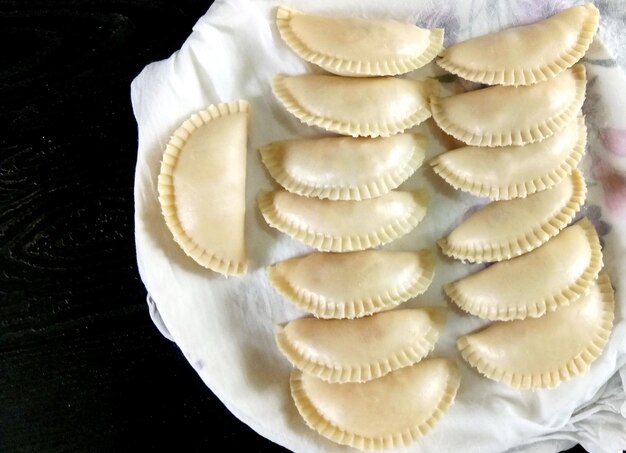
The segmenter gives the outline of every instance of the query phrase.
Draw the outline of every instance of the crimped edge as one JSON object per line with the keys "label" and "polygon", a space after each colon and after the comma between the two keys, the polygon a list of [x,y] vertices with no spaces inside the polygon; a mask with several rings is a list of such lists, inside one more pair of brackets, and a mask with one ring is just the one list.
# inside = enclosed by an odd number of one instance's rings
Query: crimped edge
{"label": "crimped edge", "polygon": [[174,132],[166,146],[161,165],[157,185],[161,210],[167,226],[176,242],[186,254],[203,267],[225,275],[244,275],[247,271],[247,263],[233,260],[204,249],[193,240],[182,227],[176,208],[175,192],[173,184],[173,174],[177,164],[178,158],[188,139],[195,130],[212,121],[231,114],[245,113],[250,114],[250,105],[245,99],[232,102],[210,105],[205,109],[192,115]]}
{"label": "crimped edge", "polygon": [[[565,205],[552,217],[542,222],[531,230],[521,235],[511,238],[506,243],[489,243],[481,244],[477,247],[466,245],[450,244],[445,237],[436,242],[444,254],[452,258],[472,263],[479,262],[497,262],[515,257],[531,251],[546,242],[569,224],[585,202],[587,190],[583,175],[578,169],[574,169],[571,174],[573,189],[572,195]],[[506,200],[502,202],[513,202],[516,200]]]}
{"label": "crimped edge", "polygon": [[553,388],[565,381],[585,373],[593,362],[600,356],[609,338],[612,328],[614,317],[614,292],[607,274],[601,271],[597,281],[600,288],[604,310],[601,319],[601,323],[592,343],[577,355],[558,367],[558,369],[540,373],[532,373],[528,374],[514,373],[498,368],[479,357],[479,353],[472,348],[466,336],[460,337],[457,342],[457,346],[465,360],[481,374],[490,379],[505,383],[511,387],[520,389]]}
{"label": "crimped edge", "polygon": [[[556,310],[562,306],[567,305],[585,295],[589,292],[590,288],[597,278],[603,266],[603,257],[600,242],[595,228],[588,219],[585,217],[574,225],[580,225],[584,230],[591,254],[588,265],[576,279],[556,293],[545,296],[543,299],[535,301],[527,301],[521,298],[518,306],[508,307],[504,310],[491,306],[486,306],[479,301],[473,300],[458,290],[457,281],[444,285],[444,290],[450,299],[463,310],[471,314],[484,319],[500,321],[510,321],[529,317],[536,318]],[[558,234],[553,240],[558,240]]]}
{"label": "crimped edge", "polygon": [[[405,235],[411,231],[419,224],[426,214],[427,206],[426,194],[422,191],[411,191],[416,204],[415,208],[405,217],[394,219],[394,221],[378,230],[359,235],[348,234],[340,236],[335,236],[302,228],[284,217],[281,213],[277,211],[273,203],[275,192],[260,192],[257,198],[259,208],[268,225],[304,243],[321,251],[344,252],[362,250],[385,244]],[[308,199],[302,196],[303,204]]]}
{"label": "crimped edge", "polygon": [[565,127],[579,112],[585,99],[586,87],[586,73],[583,64],[577,64],[571,68],[576,84],[576,92],[573,100],[568,107],[561,112],[529,128],[504,132],[498,134],[494,133],[480,134],[469,131],[461,125],[454,123],[447,115],[441,103],[442,98],[431,96],[430,104],[432,116],[439,127],[448,134],[469,145],[476,146],[487,146],[491,147],[515,145],[519,146],[540,141],[552,135]]}
{"label": "crimped edge", "polygon": [[488,197],[493,201],[523,198],[534,193],[552,188],[570,174],[579,164],[585,152],[587,137],[587,131],[583,116],[573,120],[579,122],[578,138],[574,146],[558,167],[546,169],[546,173],[530,180],[519,183],[494,186],[455,172],[444,164],[441,158],[445,153],[434,158],[430,163],[435,173],[442,177],[445,181],[456,189],[468,192],[479,197]]}
{"label": "crimped edge", "polygon": [[[577,40],[572,46],[556,57],[554,62],[533,68],[524,67],[512,69],[501,68],[497,69],[489,69],[485,67],[478,69],[471,69],[459,62],[451,61],[447,56],[446,49],[442,50],[440,58],[435,61],[440,67],[465,79],[482,84],[511,86],[530,85],[548,80],[572,66],[584,56],[590,45],[597,31],[599,19],[599,11],[593,4],[584,5],[590,12],[581,30]],[[552,45],[551,41],[548,45]]]}
{"label": "crimped edge", "polygon": [[404,346],[389,356],[373,362],[343,366],[339,363],[324,363],[307,356],[306,352],[297,347],[284,332],[284,328],[278,327],[275,332],[276,343],[283,354],[294,366],[303,372],[310,374],[330,383],[361,383],[376,379],[396,370],[418,363],[428,355],[434,348],[439,338],[445,322],[445,309],[436,307],[429,307],[415,310],[428,311],[431,318],[431,324],[415,344]]}
{"label": "crimped edge", "polygon": [[399,58],[391,56],[387,58],[378,60],[370,60],[348,59],[317,52],[307,46],[294,32],[291,27],[291,18],[302,13],[293,9],[279,6],[276,15],[276,25],[283,40],[296,54],[305,60],[315,64],[330,72],[338,75],[359,76],[390,76],[404,74],[419,68],[425,65],[434,59],[443,47],[444,29],[431,29],[429,36],[429,45],[421,54],[410,57]]}
{"label": "crimped edge", "polygon": [[298,308],[311,313],[316,317],[328,319],[351,319],[358,318],[379,312],[389,310],[425,292],[433,281],[435,270],[435,262],[433,254],[428,250],[422,250],[417,252],[426,263],[425,267],[410,280],[402,286],[389,289],[386,293],[377,295],[367,299],[341,300],[330,300],[305,288],[301,288],[294,286],[275,264],[266,268],[269,281],[276,290]]}
{"label": "crimped edge", "polygon": [[[387,121],[381,123],[375,122],[356,123],[319,116],[307,110],[300,104],[298,100],[289,90],[284,83],[286,76],[279,74],[272,79],[272,89],[276,97],[283,105],[285,109],[306,125],[319,127],[325,130],[355,137],[363,136],[366,137],[386,137],[400,133],[409,128],[419,124],[431,116],[429,106],[427,100],[418,110],[401,120]],[[421,83],[417,81],[411,81],[415,83]]]}
{"label": "crimped edge", "polygon": [[369,437],[349,432],[324,418],[324,415],[320,413],[306,393],[302,380],[302,372],[294,368],[290,377],[291,394],[299,413],[309,427],[330,440],[338,444],[347,445],[360,450],[369,450],[395,448],[405,446],[415,441],[430,431],[454,402],[460,383],[460,372],[455,362],[447,359],[443,359],[448,370],[448,378],[439,402],[433,410],[432,416],[421,424],[415,425],[402,431],[384,436]]}
{"label": "crimped edge", "polygon": [[[260,148],[261,159],[272,177],[282,186],[290,192],[303,196],[334,200],[363,200],[381,196],[396,188],[413,174],[422,164],[425,156],[426,138],[420,134],[413,134],[419,142],[407,160],[401,166],[391,169],[378,177],[360,185],[330,186],[317,186],[298,180],[286,171],[281,160],[277,157],[278,149],[276,142]],[[354,171],[359,172],[358,168]]]}

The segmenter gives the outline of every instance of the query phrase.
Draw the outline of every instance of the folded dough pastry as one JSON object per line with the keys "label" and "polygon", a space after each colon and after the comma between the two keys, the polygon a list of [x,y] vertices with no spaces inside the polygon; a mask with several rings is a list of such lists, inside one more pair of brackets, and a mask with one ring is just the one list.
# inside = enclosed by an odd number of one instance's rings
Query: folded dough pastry
{"label": "folded dough pastry", "polygon": [[457,365],[452,360],[438,358],[424,360],[415,365],[397,370],[381,378],[362,383],[329,383],[313,376],[293,369],[290,381],[291,393],[298,410],[308,426],[330,440],[362,450],[404,447],[427,433],[434,426],[453,403],[460,383],[460,375]]}
{"label": "folded dough pastry", "polygon": [[614,316],[614,293],[607,274],[601,273],[587,295],[542,317],[508,322],[497,322],[480,331],[459,338],[457,345],[464,359],[482,374],[491,379],[502,382],[514,388],[549,388],[556,387],[562,382],[585,373],[592,362],[598,358],[607,342],[612,328]]}
{"label": "folded dough pastry", "polygon": [[423,309],[402,309],[389,311],[358,319],[335,319],[301,318],[290,322],[283,328],[277,328],[276,340],[280,350],[292,364],[303,372],[313,375],[328,382],[364,382],[379,378],[390,372],[417,363],[430,353],[439,337],[445,322],[445,309],[431,307]]}
{"label": "folded dough pastry", "polygon": [[305,196],[312,196],[334,200],[358,200],[378,197],[394,189],[414,173],[425,157],[426,139],[422,134],[400,134],[391,137],[381,138],[332,137],[288,140],[272,143],[260,149],[262,160],[275,180],[291,192]]}
{"label": "folded dough pastry", "polygon": [[268,267],[267,271],[270,282],[284,296],[299,308],[308,311],[320,318],[357,318],[390,309],[426,291],[434,276],[435,261],[431,252],[426,249],[418,252],[406,251],[365,250],[356,252],[342,253],[315,253],[282,261]]}
{"label": "folded dough pastry", "polygon": [[305,14],[286,7],[278,7],[276,17],[277,26],[283,40],[302,58],[319,66],[332,73],[345,76],[379,76],[403,74],[423,66],[432,60],[442,48],[444,29],[422,29],[412,24],[389,20],[370,20],[358,18],[344,18]]}
{"label": "folded dough pastry", "polygon": [[493,86],[443,98],[431,97],[431,109],[433,117],[442,130],[469,145],[476,146],[496,146],[523,145],[543,140],[564,128],[579,112],[585,99],[586,77],[584,66],[579,64],[544,82],[529,86],[512,87],[508,86]]}
{"label": "folded dough pastry", "polygon": [[578,117],[563,129],[545,140],[523,146],[507,146],[498,148],[478,147],[464,147],[441,154],[431,161],[434,171],[455,188],[483,197],[489,197],[493,200],[503,200],[527,196],[536,192],[548,189],[559,183],[577,167],[585,151],[587,132],[583,117]]}
{"label": "folded dough pastry", "polygon": [[258,205],[265,219],[269,225],[310,246],[322,251],[342,252],[360,250],[375,247],[389,242],[408,233],[416,227],[426,214],[427,202],[425,193],[420,191],[412,192],[392,191],[380,197],[361,201],[335,201],[304,197],[282,190],[271,192],[261,192],[258,197]]}
{"label": "folded dough pastry", "polygon": [[597,30],[599,15],[598,9],[590,3],[580,6],[575,6],[534,24],[512,28],[468,40],[452,46],[442,51],[437,62],[441,67],[464,78],[478,83],[508,85],[528,85],[548,80],[571,66],[583,57],[591,43]]}
{"label": "folded dough pastry", "polygon": [[471,214],[446,237],[437,242],[446,255],[458,259],[471,262],[489,262],[506,260],[526,253],[543,244],[569,224],[584,203],[586,195],[586,188],[583,175],[575,168],[572,173],[550,189],[535,193],[527,197],[493,202]]}
{"label": "folded dough pastry", "polygon": [[158,179],[159,202],[167,225],[183,251],[201,265],[220,273],[228,275],[237,275],[245,273],[247,268],[244,239],[245,189],[247,143],[247,131],[249,119],[249,105],[246,100],[210,106],[187,119],[173,134],[165,149]]}
{"label": "folded dough pastry", "polygon": [[396,134],[420,123],[431,116],[428,100],[430,83],[426,82],[390,77],[356,78],[314,74],[296,76],[278,75],[274,77],[272,87],[275,95],[288,111],[305,124],[317,126],[329,131],[345,135],[356,136],[384,137]]}
{"label": "folded dough pastry", "polygon": [[584,218],[572,226],[566,228],[553,238],[538,248],[527,254],[505,261],[497,263],[478,272],[444,286],[445,293],[462,309],[474,315],[485,319],[506,321],[531,317],[540,317],[574,301],[586,294],[596,279],[603,265],[601,247],[595,227]]}

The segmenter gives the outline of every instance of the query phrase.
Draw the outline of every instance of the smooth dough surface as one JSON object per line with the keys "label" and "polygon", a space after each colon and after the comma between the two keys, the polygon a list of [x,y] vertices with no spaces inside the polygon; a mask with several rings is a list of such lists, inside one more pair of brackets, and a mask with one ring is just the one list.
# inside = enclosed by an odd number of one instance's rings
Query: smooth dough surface
{"label": "smooth dough surface", "polygon": [[585,373],[589,368],[590,364],[600,356],[612,329],[614,314],[614,293],[607,274],[601,273],[587,295],[542,317],[506,322],[497,322],[480,331],[459,338],[457,345],[464,359],[482,374],[491,379],[502,382],[514,388],[552,388],[567,380]]}
{"label": "smooth dough surface", "polygon": [[210,106],[193,115],[176,130],[166,147],[158,180],[159,202],[168,227],[183,251],[201,265],[222,274],[237,275],[245,273],[247,268],[244,237],[246,155],[247,151],[247,131],[249,119],[249,105],[246,100]]}
{"label": "smooth dough surface", "polygon": [[281,351],[292,364],[303,372],[313,375],[328,382],[344,383],[349,382],[364,382],[379,378],[390,372],[417,363],[430,353],[439,337],[445,322],[445,309],[432,307],[421,309],[398,309],[358,319],[320,319],[311,317],[298,319],[290,322],[283,328],[278,328],[275,339]]}
{"label": "smooth dough surface", "polygon": [[596,279],[603,265],[601,247],[596,230],[586,217],[572,226],[566,228],[553,238],[538,248],[527,254],[505,261],[497,263],[478,272],[444,286],[445,292],[462,309],[474,315],[485,319],[506,321],[531,317],[540,317],[574,301],[586,294]]}
{"label": "smooth dough surface", "polygon": [[434,278],[435,260],[430,250],[412,251],[365,250],[356,252],[340,253],[315,253],[282,261],[268,267],[267,271],[270,282],[282,295],[299,308],[309,312],[319,318],[358,318],[378,312],[388,310],[426,291]]}
{"label": "smooth dough surface", "polygon": [[428,82],[390,77],[355,78],[327,75],[308,74],[297,76],[275,75],[272,84],[273,92],[287,110],[305,124],[318,127],[344,135],[377,137],[394,135],[420,123],[431,116],[428,100],[430,88]]}
{"label": "smooth dough surface", "polygon": [[401,447],[409,444],[430,431],[452,404],[460,383],[460,374],[455,363],[449,359],[434,358],[421,361],[415,365],[397,370],[382,377],[365,383],[329,383],[294,369],[290,378],[291,393],[298,410],[308,426],[334,442],[365,450]]}
{"label": "smooth dough surface", "polygon": [[391,20],[370,20],[353,17],[332,17],[302,13],[286,7],[278,7],[276,17],[277,26],[283,40],[302,58],[319,66],[332,73],[345,76],[382,76],[403,74],[423,66],[432,60],[442,48],[444,31],[440,29],[423,29],[412,24]]}
{"label": "smooth dough surface", "polygon": [[582,173],[575,168],[572,173],[550,189],[535,193],[524,198],[491,202],[466,218],[446,237],[437,241],[443,252],[450,257],[470,262],[489,262],[506,260],[529,252],[543,244],[569,224],[584,203],[586,196],[586,187]]}
{"label": "smooth dough surface", "polygon": [[580,110],[585,99],[586,85],[586,76],[584,66],[579,64],[544,82],[529,86],[514,87],[506,86],[495,86],[467,92],[443,98],[431,97],[431,109],[433,117],[440,128],[447,133],[469,145],[476,146],[493,146],[524,145],[546,139],[562,129],[573,120]]}
{"label": "smooth dough surface", "polygon": [[380,197],[361,201],[334,201],[303,197],[284,190],[269,192],[261,192],[258,197],[258,204],[262,214],[269,225],[310,246],[322,251],[343,252],[361,250],[384,244],[404,235],[414,229],[426,214],[427,202],[425,193],[421,191],[412,192],[392,191]]}
{"label": "smooth dough surface", "polygon": [[590,3],[569,8],[551,17],[530,25],[516,27],[474,38],[454,45],[442,51],[437,62],[441,67],[464,78],[475,82],[493,85],[528,85],[548,80],[570,67],[583,57],[590,45],[597,30],[599,15],[598,9]]}

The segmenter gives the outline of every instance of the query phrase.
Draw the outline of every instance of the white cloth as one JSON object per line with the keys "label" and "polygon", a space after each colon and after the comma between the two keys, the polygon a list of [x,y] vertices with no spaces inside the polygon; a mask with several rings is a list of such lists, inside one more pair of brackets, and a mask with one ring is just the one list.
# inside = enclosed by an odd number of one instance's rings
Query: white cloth
{"label": "white cloth", "polygon": [[[258,190],[275,187],[260,161],[257,148],[272,141],[302,136],[324,135],[320,130],[304,126],[282,108],[271,93],[270,80],[277,73],[296,74],[320,70],[302,61],[280,39],[274,23],[275,1],[230,0],[216,2],[198,22],[182,48],[166,60],[148,65],[132,83],[132,102],[138,125],[139,139],[135,189],[137,259],[141,276],[152,299],[151,312],[157,325],[174,340],[207,385],[237,417],[271,440],[297,452],[346,451],[306,427],[296,410],[290,396],[288,382],[290,366],[274,345],[273,325],[304,315],[271,289],[263,268],[274,262],[311,251],[307,247],[266,226],[254,202]],[[457,337],[486,324],[482,321],[451,308],[448,323],[433,355],[449,357],[460,365],[462,381],[455,403],[431,433],[405,450],[416,452],[490,452],[515,451],[554,452],[579,442],[591,452],[614,453],[626,447],[625,393],[626,364],[626,271],[626,78],[614,60],[597,43],[586,58],[589,81],[585,111],[590,129],[588,152],[581,166],[590,185],[585,211],[603,237],[606,267],[616,289],[617,308],[615,326],[606,350],[585,376],[574,379],[553,390],[519,391],[481,377],[462,360],[455,346]],[[185,118],[209,104],[246,98],[252,105],[246,192],[247,208],[246,229],[250,270],[246,277],[225,279],[198,266],[179,249],[166,227],[158,205],[156,184],[161,157],[170,135]],[[284,2],[308,12],[377,18],[390,17],[428,27],[444,26],[447,44],[515,24],[536,20],[568,6],[570,2],[537,0],[513,1],[478,0],[453,2],[392,0],[348,0],[340,2],[310,2],[295,0]],[[434,242],[458,222],[466,212],[484,201],[451,189],[425,165],[401,188],[426,188],[432,201],[424,222],[410,234],[390,244],[386,249],[435,249]],[[404,306],[447,305],[440,286],[478,268],[438,256],[435,280],[426,294]],[[623,49],[617,27],[622,8],[616,3],[602,3],[602,37],[611,49]],[[427,159],[443,150],[430,125],[416,127],[431,138]]]}

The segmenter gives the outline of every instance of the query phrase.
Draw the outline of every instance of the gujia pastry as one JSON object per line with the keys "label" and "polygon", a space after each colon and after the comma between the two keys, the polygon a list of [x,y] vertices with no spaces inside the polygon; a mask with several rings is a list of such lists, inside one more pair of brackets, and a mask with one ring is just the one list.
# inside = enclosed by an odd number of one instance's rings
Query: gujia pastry
{"label": "gujia pastry", "polygon": [[562,130],[542,141],[522,146],[508,146],[499,148],[477,147],[464,147],[441,154],[431,161],[434,171],[454,187],[481,197],[489,197],[493,200],[503,200],[527,196],[536,192],[548,189],[559,183],[575,169],[584,154],[587,134],[583,117],[578,117]]}
{"label": "gujia pastry", "polygon": [[470,215],[447,236],[438,242],[443,252],[453,258],[471,262],[489,262],[506,260],[529,252],[547,241],[569,224],[584,203],[586,195],[586,187],[582,174],[576,168],[572,173],[550,189],[535,193],[524,198],[492,202]]}
{"label": "gujia pastry", "polygon": [[478,83],[508,85],[528,85],[548,80],[570,67],[584,56],[593,39],[597,29],[599,18],[598,9],[590,3],[580,6],[575,6],[534,24],[512,28],[468,40],[454,45],[442,51],[437,62],[441,67],[464,78]]}
{"label": "gujia pastry", "polygon": [[424,159],[427,138],[420,134],[400,134],[386,138],[369,138],[331,137],[308,139],[298,139],[275,142],[260,149],[263,162],[274,179],[289,191],[300,195],[339,200],[358,200],[378,197],[394,189],[414,173]]}
{"label": "gujia pastry", "polygon": [[247,141],[247,131],[249,119],[249,105],[246,100],[210,106],[187,119],[173,134],[165,149],[158,181],[159,202],[168,227],[183,251],[201,265],[220,273],[228,275],[237,275],[245,273],[247,269],[244,239],[245,191]]}
{"label": "gujia pastry", "polygon": [[381,311],[388,310],[426,291],[433,279],[435,263],[432,253],[426,249],[418,252],[405,251],[365,250],[357,252],[343,253],[315,253],[282,261],[268,267],[267,271],[270,282],[282,295],[299,308],[308,311],[320,318],[357,318]]}
{"label": "gujia pastry", "polygon": [[380,378],[363,383],[330,383],[295,369],[292,372],[290,382],[292,396],[299,412],[308,426],[330,440],[362,450],[404,447],[427,433],[434,426],[453,403],[460,383],[460,375],[457,365],[450,360],[438,358],[424,360],[415,365],[397,370]]}
{"label": "gujia pastry", "polygon": [[355,136],[386,137],[403,131],[422,122],[431,116],[428,100],[430,83],[426,82],[390,77],[356,78],[314,74],[296,76],[276,75],[273,80],[272,87],[275,95],[287,110],[305,124],[320,127],[326,130],[345,135]]}
{"label": "gujia pastry", "polygon": [[445,293],[462,309],[474,315],[485,319],[506,321],[531,317],[540,317],[574,301],[586,294],[596,279],[603,265],[601,247],[595,227],[584,218],[572,226],[566,228],[553,238],[538,248],[527,254],[505,261],[497,263],[478,272],[444,286]]}
{"label": "gujia pastry", "polygon": [[601,273],[587,295],[572,303],[542,317],[508,322],[497,322],[480,331],[459,338],[457,345],[464,359],[482,374],[491,379],[502,382],[514,388],[552,388],[567,380],[585,373],[592,362],[598,358],[607,342],[612,328],[614,316],[614,294],[607,274]]}
{"label": "gujia pastry", "polygon": [[433,117],[440,128],[447,133],[469,145],[476,146],[493,146],[524,145],[546,139],[562,129],[573,120],[580,110],[585,99],[586,79],[584,66],[579,64],[544,82],[529,86],[514,87],[506,86],[495,86],[463,93],[443,98],[431,97],[431,108]]}
{"label": "gujia pastry", "polygon": [[290,322],[283,328],[277,328],[276,341],[281,351],[293,365],[302,371],[329,382],[364,382],[379,378],[390,372],[417,363],[430,353],[439,337],[445,322],[445,309],[432,307],[425,309],[414,309],[394,310],[358,319],[335,319],[301,318]]}
{"label": "gujia pastry", "polygon": [[332,73],[345,76],[378,76],[403,74],[423,66],[432,60],[442,48],[444,31],[440,29],[429,30],[420,28],[412,24],[389,20],[370,20],[358,18],[342,18],[305,14],[286,7],[278,7],[276,18],[277,27],[284,41],[302,58],[319,66]]}
{"label": "gujia pastry", "polygon": [[361,201],[334,201],[303,197],[286,191],[279,190],[272,192],[261,192],[258,197],[258,205],[265,219],[269,225],[310,246],[322,251],[342,252],[360,250],[375,247],[389,242],[408,233],[415,228],[425,215],[427,206],[426,195],[422,192],[414,192],[392,191],[380,197]]}

